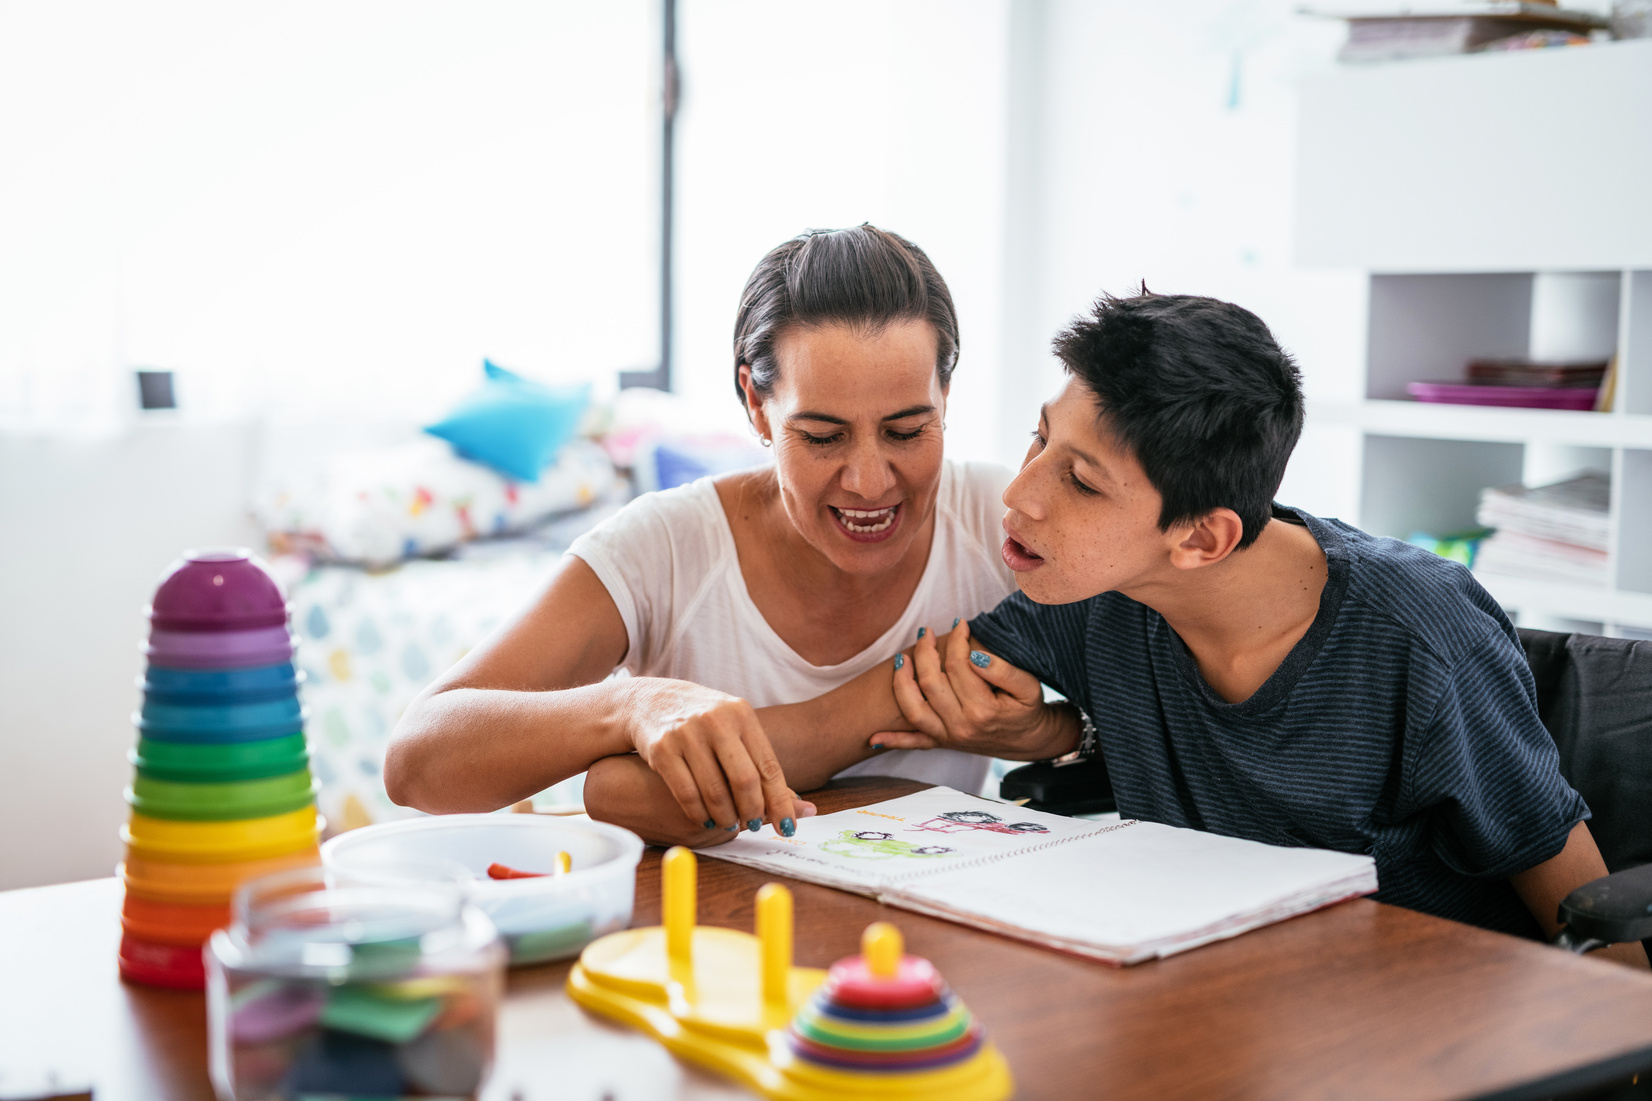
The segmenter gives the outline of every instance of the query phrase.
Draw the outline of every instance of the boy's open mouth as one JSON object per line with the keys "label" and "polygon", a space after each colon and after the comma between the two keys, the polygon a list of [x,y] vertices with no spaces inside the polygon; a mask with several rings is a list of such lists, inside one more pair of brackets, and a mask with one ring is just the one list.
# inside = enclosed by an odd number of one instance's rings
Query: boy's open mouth
{"label": "boy's open mouth", "polygon": [[1042,557],[1029,549],[1012,535],[1006,537],[1001,552],[1004,561],[1015,572],[1028,572],[1040,566],[1044,561]]}
{"label": "boy's open mouth", "polygon": [[863,542],[879,541],[892,532],[899,517],[900,507],[899,503],[879,509],[853,509],[828,506],[840,527],[850,538]]}

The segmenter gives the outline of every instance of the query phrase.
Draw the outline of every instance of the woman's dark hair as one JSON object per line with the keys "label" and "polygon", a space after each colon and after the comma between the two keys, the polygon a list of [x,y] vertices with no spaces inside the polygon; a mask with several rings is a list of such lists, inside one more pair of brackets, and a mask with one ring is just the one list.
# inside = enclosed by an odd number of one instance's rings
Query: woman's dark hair
{"label": "woman's dark hair", "polygon": [[1162,499],[1159,528],[1198,518],[1221,506],[1234,510],[1243,522],[1242,548],[1252,544],[1272,516],[1272,503],[1304,422],[1304,402],[1298,369],[1257,315],[1235,305],[1204,297],[1150,294],[1144,286],[1141,294],[1124,299],[1104,294],[1088,316],[1079,318],[1052,341],[1060,361],[1096,396],[1106,428],[1131,450]]}
{"label": "woman's dark hair", "polygon": [[774,353],[779,337],[790,328],[842,324],[873,334],[895,321],[926,319],[937,333],[937,376],[943,389],[947,388],[957,359],[959,339],[955,309],[947,285],[923,250],[898,235],[865,224],[850,229],[809,231],[773,249],[757,264],[742,293],[734,334],[735,386],[743,405],[746,398],[739,381],[739,366],[750,366],[753,389],[762,396],[771,393],[778,371]]}

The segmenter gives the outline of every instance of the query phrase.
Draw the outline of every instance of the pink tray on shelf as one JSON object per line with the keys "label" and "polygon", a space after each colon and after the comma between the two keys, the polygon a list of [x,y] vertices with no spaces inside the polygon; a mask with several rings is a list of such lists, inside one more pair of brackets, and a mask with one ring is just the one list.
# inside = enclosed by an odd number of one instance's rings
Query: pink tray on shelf
{"label": "pink tray on shelf", "polygon": [[1459,383],[1416,381],[1407,384],[1407,391],[1418,401],[1436,403],[1590,411],[1594,409],[1599,388],[1589,387],[1558,388],[1486,385]]}

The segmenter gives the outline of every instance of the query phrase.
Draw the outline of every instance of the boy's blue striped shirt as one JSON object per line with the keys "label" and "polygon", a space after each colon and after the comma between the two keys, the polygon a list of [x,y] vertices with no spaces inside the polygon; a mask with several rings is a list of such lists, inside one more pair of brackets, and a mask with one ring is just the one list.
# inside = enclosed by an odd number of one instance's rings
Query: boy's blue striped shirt
{"label": "boy's blue striped shirt", "polygon": [[1018,592],[968,626],[988,650],[1037,675],[1092,716],[1122,815],[1272,843],[1369,853],[1377,860],[1381,900],[1505,932],[1536,936],[1539,928],[1506,879],[1559,853],[1573,824],[1590,815],[1582,799],[1560,775],[1557,751],[1537,715],[1533,681],[1512,624],[1467,569],[1418,548],[1294,510],[1276,509],[1279,518],[1306,524],[1327,555],[1328,576],[1315,623],[1253,697],[1230,705],[1208,688],[1184,643],[1157,612],[1113,591],[1067,605],[1037,605]]}

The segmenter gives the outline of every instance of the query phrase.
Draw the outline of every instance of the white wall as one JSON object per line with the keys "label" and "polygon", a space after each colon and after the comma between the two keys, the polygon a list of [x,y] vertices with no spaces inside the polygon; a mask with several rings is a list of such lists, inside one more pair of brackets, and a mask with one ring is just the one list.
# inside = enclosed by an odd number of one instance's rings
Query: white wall
{"label": "white wall", "polygon": [[731,341],[740,288],[766,251],[806,229],[850,226],[868,221],[902,234],[926,250],[949,285],[960,317],[961,354],[949,405],[947,445],[952,456],[1000,458],[993,425],[1002,382],[1000,324],[1003,283],[1007,0],[874,0],[781,4],[755,0],[682,0],[678,19],[683,95],[679,126],[676,386],[735,425],[745,425],[733,388]]}
{"label": "white wall", "polygon": [[259,431],[247,422],[185,424],[160,418],[105,434],[0,434],[0,516],[4,517],[4,568],[0,570],[0,604],[7,628],[0,638],[0,833],[0,889],[109,875],[121,855],[118,831],[128,812],[120,794],[132,775],[125,755],[135,739],[129,717],[139,699],[133,681],[144,665],[138,647],[148,628],[141,614],[163,570],[186,546],[250,544],[255,536],[243,507],[251,486]]}
{"label": "white wall", "polygon": [[[1299,17],[1295,0],[1198,0],[1156,5],[1051,0],[1028,4],[1041,28],[1042,80],[1034,90],[1042,148],[1037,193],[1041,196],[1031,316],[1016,327],[1023,336],[1007,369],[1019,382],[1005,388],[1006,418],[1032,428],[1038,402],[1055,387],[1059,369],[1048,352],[1049,337],[1103,291],[1127,293],[1144,281],[1155,292],[1204,294],[1233,301],[1257,313],[1301,364],[1309,399],[1353,398],[1363,334],[1363,281],[1359,272],[1295,268],[1292,239],[1296,82],[1302,75],[1330,65],[1344,32],[1340,23]],[[1280,497],[1326,515],[1353,515],[1357,454],[1353,433],[1315,427],[1311,419]]]}

